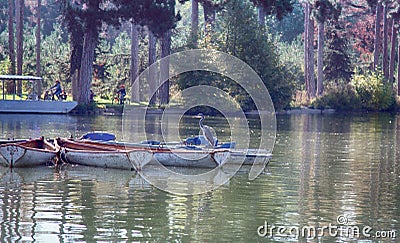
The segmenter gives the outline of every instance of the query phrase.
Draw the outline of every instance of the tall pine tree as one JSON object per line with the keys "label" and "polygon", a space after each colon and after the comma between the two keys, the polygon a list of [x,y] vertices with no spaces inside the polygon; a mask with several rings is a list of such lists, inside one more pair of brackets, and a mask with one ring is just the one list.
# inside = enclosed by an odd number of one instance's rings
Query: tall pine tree
{"label": "tall pine tree", "polygon": [[326,37],[327,35],[326,44],[326,53],[324,59],[324,63],[325,63],[323,72],[327,81],[342,82],[346,83],[350,82],[351,78],[353,74],[353,69],[349,52],[349,45],[344,28],[338,22],[334,21],[334,23],[327,28]]}

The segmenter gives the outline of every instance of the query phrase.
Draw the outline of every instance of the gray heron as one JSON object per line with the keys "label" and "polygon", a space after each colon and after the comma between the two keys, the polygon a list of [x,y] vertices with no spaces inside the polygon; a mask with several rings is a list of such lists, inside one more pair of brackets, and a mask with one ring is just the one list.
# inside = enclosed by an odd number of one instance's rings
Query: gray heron
{"label": "gray heron", "polygon": [[217,145],[217,140],[213,135],[212,130],[214,130],[210,127],[206,125],[203,125],[204,115],[201,113],[200,113],[196,116],[194,117],[199,118],[200,118],[199,123],[199,125],[202,131],[203,135],[208,143],[209,146],[214,147]]}

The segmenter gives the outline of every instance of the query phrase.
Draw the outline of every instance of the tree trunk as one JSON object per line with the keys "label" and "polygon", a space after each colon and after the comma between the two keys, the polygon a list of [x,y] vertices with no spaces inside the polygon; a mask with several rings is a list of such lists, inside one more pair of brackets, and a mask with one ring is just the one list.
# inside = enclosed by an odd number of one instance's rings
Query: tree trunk
{"label": "tree trunk", "polygon": [[213,32],[214,28],[215,16],[215,9],[213,5],[210,3],[206,2],[204,3],[203,4],[204,15],[205,27],[205,35],[206,37],[210,37]]}
{"label": "tree trunk", "polygon": [[70,42],[71,49],[70,64],[70,74],[72,78],[72,96],[74,101],[78,101],[79,94],[80,80],[80,72],[82,57],[83,45],[82,47],[83,39],[83,33],[82,36],[77,37],[80,39],[76,40],[72,34]]}
{"label": "tree trunk", "polygon": [[261,4],[259,4],[258,8],[257,6],[258,14],[258,21],[261,26],[264,26],[265,25],[266,15],[265,9],[263,5]]}
{"label": "tree trunk", "polygon": [[397,52],[398,50],[397,56],[398,60],[397,61],[397,71],[398,69],[397,76],[397,84],[398,88],[397,95],[400,96],[400,71],[399,73],[400,67],[400,41],[398,41],[398,47]]}
{"label": "tree trunk", "polygon": [[324,22],[319,22],[318,25],[318,36],[317,65],[317,96],[321,96],[323,92],[324,89],[323,84],[323,67],[324,39]]}
{"label": "tree trunk", "polygon": [[[149,72],[149,105],[153,107],[156,103],[157,95],[156,87],[157,89],[157,80],[156,76],[157,74],[153,72]],[[151,66],[156,60],[156,38],[153,33],[149,30],[148,29],[149,47],[149,64],[147,65]]]}
{"label": "tree trunk", "polygon": [[[41,32],[41,0],[37,0],[37,20],[36,39],[36,76],[41,77]],[[42,91],[42,81],[40,80],[37,85],[37,91],[40,98]]]}
{"label": "tree trunk", "polygon": [[315,63],[314,56],[314,20],[312,19],[310,19],[308,34],[309,48],[308,47],[309,54],[308,52],[309,58],[308,57],[309,65],[308,63],[309,68],[309,72],[308,70],[309,76],[308,74],[309,80],[309,90],[310,98],[315,98],[315,80],[314,67]]}
{"label": "tree trunk", "polygon": [[[169,58],[165,58],[160,64],[160,85],[161,83],[160,90],[160,101],[159,101],[161,105],[170,103],[169,102],[169,86],[170,88],[169,79]],[[170,55],[171,43],[171,30],[169,30],[164,33],[162,38],[161,41],[161,59]]]}
{"label": "tree trunk", "polygon": [[79,78],[80,76],[78,95],[77,100],[79,104],[83,104],[85,105],[90,103],[90,91],[93,72],[93,68],[95,49],[97,41],[97,33],[95,29],[90,29],[90,28],[85,31],[84,37],[84,41],[83,45],[82,58]]}
{"label": "tree trunk", "polygon": [[10,64],[11,64],[10,68],[9,73],[13,75],[16,71],[15,55],[14,36],[14,0],[8,0],[8,38],[9,54]]}
{"label": "tree trunk", "polygon": [[77,87],[80,87],[79,82],[80,80],[79,75],[80,71],[81,70],[77,69],[71,73],[72,85],[72,97],[74,101],[78,101],[79,93],[79,88]]}
{"label": "tree trunk", "polygon": [[191,36],[192,42],[195,48],[197,47],[198,41],[198,35],[199,15],[198,4],[198,0],[192,0],[191,3]]}
{"label": "tree trunk", "polygon": [[387,12],[388,10],[387,3],[384,3],[383,6],[383,47],[382,45],[383,51],[383,63],[382,65],[384,76],[385,81],[388,81],[388,23]]}
{"label": "tree trunk", "polygon": [[397,29],[395,25],[396,21],[394,17],[392,19],[392,25],[391,48],[390,56],[389,73],[389,82],[392,86],[393,85],[393,81],[395,68],[396,49],[397,33]]}
{"label": "tree trunk", "polygon": [[309,23],[309,17],[310,11],[309,4],[306,0],[305,4],[304,11],[305,18],[304,16],[304,70],[305,88],[306,92],[308,95],[309,96],[309,72],[309,60],[308,62],[309,57],[308,52],[309,54],[309,43],[308,39]]}
{"label": "tree trunk", "polygon": [[[15,52],[15,48],[14,29],[14,9],[15,11],[14,4],[14,0],[9,0],[8,3],[8,37],[9,57],[10,61],[9,74],[14,75],[16,72]],[[10,94],[14,92],[14,82],[7,82],[6,85],[6,94]]]}
{"label": "tree trunk", "polygon": [[374,53],[373,68],[375,71],[379,64],[380,51],[381,41],[381,29],[380,27],[382,15],[382,6],[381,1],[378,1],[376,8],[375,30],[374,50]]}
{"label": "tree trunk", "polygon": [[[18,75],[22,75],[23,61],[23,20],[24,4],[24,0],[16,0],[16,32],[17,52],[17,73]],[[17,83],[17,94],[22,95],[22,81],[19,80]]]}
{"label": "tree trunk", "polygon": [[139,81],[137,78],[139,74],[139,61],[138,63],[139,55],[139,45],[138,30],[139,26],[133,21],[132,20],[131,27],[131,64],[130,68],[131,82],[131,91],[130,93],[131,101],[136,102],[140,102],[140,95],[139,90],[140,86]]}

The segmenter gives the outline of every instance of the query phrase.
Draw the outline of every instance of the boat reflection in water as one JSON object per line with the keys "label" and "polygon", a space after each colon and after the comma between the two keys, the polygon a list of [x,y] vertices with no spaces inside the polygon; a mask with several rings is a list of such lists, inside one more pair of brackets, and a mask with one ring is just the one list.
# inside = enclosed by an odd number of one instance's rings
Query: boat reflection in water
{"label": "boat reflection in water", "polygon": [[[142,221],[146,221],[142,217],[149,213],[142,210],[148,210],[149,204],[157,204],[161,202],[147,200],[149,195],[158,194],[170,197],[162,191],[152,186],[135,171],[108,169],[69,164],[58,167],[10,168],[0,167],[0,204],[3,209],[3,213],[0,217],[1,225],[0,242],[17,241],[33,241],[31,240],[50,242],[88,240],[92,240],[95,235],[106,235],[114,233],[122,234],[124,232],[115,232],[115,227],[142,234],[144,229],[149,230]],[[202,191],[204,187],[227,180],[222,169],[217,168],[211,181],[202,181],[196,184],[184,185],[182,181],[178,181],[170,178],[155,166],[150,165],[143,170],[149,175],[156,176],[170,187],[179,187],[184,188],[185,192],[191,192]],[[169,167],[175,172],[188,175],[206,173],[207,169]],[[126,217],[133,214],[137,216]],[[159,213],[155,212],[155,217]]]}

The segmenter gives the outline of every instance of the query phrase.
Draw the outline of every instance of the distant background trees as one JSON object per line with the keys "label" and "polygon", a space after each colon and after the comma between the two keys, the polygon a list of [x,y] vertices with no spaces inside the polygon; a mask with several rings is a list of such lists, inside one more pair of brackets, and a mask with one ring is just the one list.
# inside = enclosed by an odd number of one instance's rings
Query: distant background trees
{"label": "distant background trees", "polygon": [[[286,68],[284,64],[279,59],[279,54],[276,49],[275,39],[265,31],[265,27],[259,25],[254,10],[254,6],[249,2],[237,0],[232,0],[225,4],[223,10],[217,17],[219,23],[215,25],[213,33],[209,36],[210,40],[199,44],[200,48],[207,48],[211,47],[235,56],[239,58],[251,66],[260,76],[269,90],[272,99],[277,109],[281,109],[289,107],[293,95],[295,84],[295,79],[290,69]],[[192,86],[201,84],[214,85],[224,90],[237,99],[245,110],[254,109],[254,105],[241,87],[233,81],[215,74],[200,72],[193,72],[178,76],[177,83],[179,88],[184,89]]]}
{"label": "distant background trees", "polygon": [[[272,1],[256,0],[170,0],[166,1],[150,0],[23,0],[0,1],[0,73],[21,73],[27,75],[40,75],[44,77],[43,88],[47,88],[58,78],[69,93],[81,104],[90,103],[90,88],[97,94],[97,99],[112,99],[118,87],[123,83],[131,92],[131,101],[150,101],[150,105],[162,105],[168,103],[171,92],[202,83],[218,86],[231,94],[247,109],[254,108],[251,100],[241,87],[225,77],[209,73],[191,72],[169,80],[158,91],[154,90],[160,83],[135,84],[137,75],[156,60],[176,51],[193,48],[208,48],[220,50],[238,57],[250,65],[260,76],[268,88],[277,110],[302,105],[325,108],[383,110],[394,108],[396,93],[400,94],[399,79],[399,50],[397,42],[400,13],[398,2],[393,0],[363,0],[355,2],[348,0],[333,1],[329,0],[276,0]],[[364,105],[366,97],[376,100],[381,95],[389,97],[383,106]],[[365,83],[371,83],[373,91],[366,95]],[[358,107],[353,107],[345,101],[351,101]]]}

